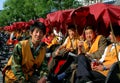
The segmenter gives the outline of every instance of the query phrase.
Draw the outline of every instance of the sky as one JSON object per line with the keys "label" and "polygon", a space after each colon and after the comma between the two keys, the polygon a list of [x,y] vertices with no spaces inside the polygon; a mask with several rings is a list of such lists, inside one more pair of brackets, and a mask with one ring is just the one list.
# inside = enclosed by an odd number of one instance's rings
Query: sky
{"label": "sky", "polygon": [[3,3],[6,1],[4,0],[0,0],[0,10],[4,9],[3,8]]}

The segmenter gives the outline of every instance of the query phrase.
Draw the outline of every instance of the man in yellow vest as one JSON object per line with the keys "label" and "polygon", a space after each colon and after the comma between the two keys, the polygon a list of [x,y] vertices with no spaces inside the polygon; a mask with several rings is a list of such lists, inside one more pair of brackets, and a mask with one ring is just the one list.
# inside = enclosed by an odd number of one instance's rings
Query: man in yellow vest
{"label": "man in yellow vest", "polygon": [[104,36],[100,35],[97,35],[97,34],[94,27],[92,26],[89,26],[85,27],[84,31],[85,37],[85,41],[81,40],[83,41],[80,40],[78,44],[78,51],[77,55],[82,54],[80,53],[85,53],[86,56],[91,59],[100,59],[102,54],[103,54],[104,50],[107,45],[107,40]]}
{"label": "man in yellow vest", "polygon": [[[47,65],[45,59],[46,47],[41,41],[43,37],[46,32],[46,28],[44,24],[40,22],[36,22],[30,26],[30,34],[31,38],[30,39],[21,41],[17,44],[16,45],[13,51],[13,55],[10,58],[7,65],[6,65],[4,69],[5,71],[4,70],[5,79],[5,83],[15,83],[13,82],[22,83],[37,83],[37,82],[41,83],[45,83],[46,81],[46,77],[43,77],[47,75]],[[41,81],[40,79],[41,77]]]}
{"label": "man in yellow vest", "polygon": [[85,52],[87,57],[89,57],[93,59],[100,59],[102,54],[103,54],[104,50],[107,45],[107,43],[108,43],[106,38],[101,35],[97,35],[97,34],[94,27],[92,26],[89,26],[85,27],[85,32],[84,30],[85,36],[85,42],[83,44],[84,48],[84,52]]}
{"label": "man in yellow vest", "polygon": [[[113,26],[113,28],[114,36],[112,32],[111,31],[109,36],[111,40],[112,43],[113,41],[113,43],[106,47],[104,52],[102,56],[99,60],[100,61],[98,61],[94,59],[91,61],[89,61],[87,57],[86,58],[85,54],[82,53],[82,50],[81,53],[80,55],[82,55],[78,57],[78,67],[77,67],[78,69],[76,75],[77,73],[77,78],[76,83],[85,82],[92,80],[93,82],[94,83],[94,82],[99,83],[104,82],[107,75],[109,71],[109,70],[114,63],[117,62],[120,56],[120,26]],[[115,47],[116,45],[116,49]]]}
{"label": "man in yellow vest", "polygon": [[110,32],[109,38],[111,39],[112,44],[111,44],[107,47],[106,48],[103,55],[102,56],[102,57],[99,61],[99,63],[102,63],[94,66],[92,66],[92,70],[93,69],[101,73],[106,76],[107,76],[107,75],[109,71],[109,70],[113,64],[114,63],[118,61],[119,59],[120,61],[120,26],[115,26],[113,27],[114,35],[113,32]]}
{"label": "man in yellow vest", "polygon": [[[65,57],[67,61],[67,58],[66,57],[68,52],[72,52],[76,50],[77,50],[78,43],[79,41],[79,37],[78,36],[75,28],[76,28],[74,24],[70,24],[69,26],[68,24],[67,32],[68,30],[68,35],[63,44],[58,47],[60,48],[56,48],[58,49],[53,53],[53,57],[51,61],[50,60],[49,70],[53,72],[54,72],[55,68],[60,60],[64,59],[65,61]],[[56,57],[60,56],[62,56],[58,58],[60,59],[56,58]]]}

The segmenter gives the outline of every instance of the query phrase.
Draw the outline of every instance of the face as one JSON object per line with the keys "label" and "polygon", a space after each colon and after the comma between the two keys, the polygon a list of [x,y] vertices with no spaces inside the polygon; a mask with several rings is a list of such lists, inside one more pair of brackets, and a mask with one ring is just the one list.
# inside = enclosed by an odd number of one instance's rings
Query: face
{"label": "face", "polygon": [[30,32],[30,34],[32,38],[32,42],[35,43],[39,43],[42,39],[44,35],[42,31],[43,30],[38,29],[40,28],[35,28],[33,32]]}
{"label": "face", "polygon": [[70,29],[68,29],[68,33],[71,39],[72,38],[75,36],[75,31]]}
{"label": "face", "polygon": [[23,29],[22,31],[23,33],[26,32],[26,29]]}
{"label": "face", "polygon": [[90,42],[94,40],[95,36],[95,32],[91,29],[87,29],[89,30],[85,30],[85,34],[86,40]]}

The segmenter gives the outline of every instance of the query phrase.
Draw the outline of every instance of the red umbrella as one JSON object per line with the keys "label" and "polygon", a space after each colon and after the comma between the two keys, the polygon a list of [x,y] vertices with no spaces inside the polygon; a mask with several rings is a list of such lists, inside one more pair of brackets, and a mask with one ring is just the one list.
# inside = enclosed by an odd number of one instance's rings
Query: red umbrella
{"label": "red umbrella", "polygon": [[90,13],[94,15],[98,25],[98,27],[101,27],[97,29],[99,30],[97,31],[101,31],[101,33],[105,33],[103,32],[107,33],[105,32],[110,28],[108,28],[110,24],[110,22],[113,26],[115,24],[120,25],[120,6],[117,6],[109,4],[97,3],[99,4],[96,4],[89,6],[90,10]]}
{"label": "red umbrella", "polygon": [[78,8],[73,12],[71,14],[71,18],[74,18],[71,20],[74,20],[75,24],[78,24],[76,25],[80,26],[79,31],[85,27],[85,26],[90,25],[95,25],[96,28],[99,34],[102,34],[107,36],[109,34],[107,33],[109,28],[108,28],[110,24],[110,23],[115,24],[116,24],[120,25],[120,7],[118,6],[113,5],[109,4],[99,3],[97,4],[95,4],[88,6]]}
{"label": "red umbrella", "polygon": [[61,30],[66,31],[66,27],[65,24],[67,19],[70,18],[70,13],[75,9],[69,9],[67,10],[61,10],[51,13],[48,14],[46,20],[47,20],[50,27],[57,27],[58,30]]}
{"label": "red umbrella", "polygon": [[102,18],[107,27],[109,26],[110,22],[114,23],[118,23],[120,26],[120,6],[119,6],[108,4],[99,3],[97,4],[92,5],[88,8],[90,8],[90,13],[93,14],[94,14],[95,18],[97,21],[101,18]]}
{"label": "red umbrella", "polygon": [[14,28],[11,24],[10,26],[6,26],[5,25],[4,30],[9,31],[14,31]]}
{"label": "red umbrella", "polygon": [[51,13],[50,12],[47,16],[47,20],[48,20],[53,23],[55,22],[62,23],[66,21],[66,20],[69,16],[69,14],[75,9],[69,9],[67,10],[61,10]]}
{"label": "red umbrella", "polygon": [[29,26],[33,23],[31,21],[29,22],[15,22],[11,25],[14,27],[14,30],[18,29],[16,30],[25,29],[29,29]]}
{"label": "red umbrella", "polygon": [[45,21],[45,19],[41,17],[42,18],[38,18],[37,21],[40,22],[44,23]]}
{"label": "red umbrella", "polygon": [[11,31],[23,29],[28,29],[31,24],[29,23],[31,22],[15,22],[9,26],[5,26],[4,29],[4,30]]}
{"label": "red umbrella", "polygon": [[[77,27],[76,28],[79,34],[82,34],[84,27],[88,25],[96,25],[96,22],[94,17],[92,14],[91,15],[88,7],[80,7],[71,12],[70,17],[72,17],[68,19],[67,22],[68,24],[72,24],[70,23],[77,25]],[[90,22],[90,20],[91,20],[91,21]]]}
{"label": "red umbrella", "polygon": [[21,29],[25,28],[25,26],[26,22],[15,22],[12,24],[15,29]]}

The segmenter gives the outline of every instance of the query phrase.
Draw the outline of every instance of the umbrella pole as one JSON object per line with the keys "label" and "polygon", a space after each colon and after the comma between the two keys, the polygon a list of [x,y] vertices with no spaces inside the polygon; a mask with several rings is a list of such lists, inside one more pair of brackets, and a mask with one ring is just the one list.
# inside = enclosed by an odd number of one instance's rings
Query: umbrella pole
{"label": "umbrella pole", "polygon": [[115,50],[118,62],[118,67],[120,70],[120,64],[119,63],[120,61],[119,60],[118,53],[116,45],[116,41],[115,37],[112,26],[111,21],[110,23],[110,27],[112,32],[113,38],[115,45]]}
{"label": "umbrella pole", "polygon": [[[118,53],[116,44],[116,40],[113,30],[112,23],[110,21],[110,27],[112,34],[115,45],[115,50],[117,58],[118,62],[119,60]],[[120,66],[119,67],[120,69]]]}
{"label": "umbrella pole", "polygon": [[79,37],[78,29],[77,28],[77,24],[75,23],[75,19],[73,17],[73,22],[75,26],[76,32],[76,36]]}
{"label": "umbrella pole", "polygon": [[[77,26],[73,17],[73,23],[75,26],[76,31],[75,29],[76,32],[76,39],[78,36]],[[74,47],[70,38],[71,45],[72,44],[72,48],[74,48]]]}

